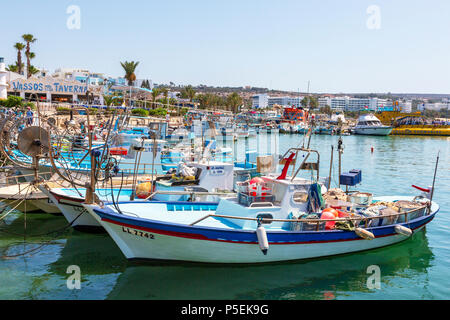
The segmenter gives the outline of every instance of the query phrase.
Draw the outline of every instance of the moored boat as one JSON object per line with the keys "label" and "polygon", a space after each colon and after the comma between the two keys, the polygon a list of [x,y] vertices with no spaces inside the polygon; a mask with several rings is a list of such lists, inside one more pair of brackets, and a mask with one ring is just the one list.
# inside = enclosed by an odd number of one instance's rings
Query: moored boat
{"label": "moored boat", "polygon": [[[105,229],[120,248],[127,259],[152,259],[216,263],[263,263],[314,258],[361,251],[387,246],[407,239],[434,219],[440,207],[425,196],[415,197],[389,196],[375,197],[366,193],[351,195],[352,202],[324,201],[322,195],[326,193],[328,182],[318,177],[311,179],[297,178],[297,173],[291,177],[286,176],[288,169],[298,151],[306,151],[309,155],[316,151],[300,148],[291,148],[281,176],[272,174],[240,184],[237,196],[232,198],[222,198],[215,206],[208,203],[166,203],[132,202],[93,204],[82,204],[86,209]],[[319,163],[303,163],[299,169],[319,169]]]}
{"label": "moored boat", "polygon": [[354,129],[355,134],[362,135],[388,136],[393,131],[393,127],[383,125],[379,119],[372,114],[368,114],[366,115],[361,115],[358,119],[358,121]]}

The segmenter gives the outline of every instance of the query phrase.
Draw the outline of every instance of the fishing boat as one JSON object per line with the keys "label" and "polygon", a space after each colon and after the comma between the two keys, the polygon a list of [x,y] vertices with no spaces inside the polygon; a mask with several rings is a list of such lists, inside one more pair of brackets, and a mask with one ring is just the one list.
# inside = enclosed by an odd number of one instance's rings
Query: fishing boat
{"label": "fishing boat", "polygon": [[[96,195],[99,201],[103,202],[120,203],[126,201],[131,201],[135,199],[143,199],[158,202],[170,202],[172,203],[194,201],[205,201],[209,203],[217,203],[219,198],[217,194],[224,196],[233,190],[233,165],[225,163],[201,161],[184,164],[180,164],[178,169],[179,175],[175,174],[170,174],[156,178],[153,191],[151,181],[138,181],[136,189],[130,185],[122,187],[112,186],[109,188],[96,188]],[[82,204],[85,200],[86,194],[86,188],[75,188],[50,188],[48,192],[50,198],[56,205],[73,228],[80,231],[91,232],[103,231],[103,227],[83,208]]]}
{"label": "fishing boat", "polygon": [[[185,261],[209,263],[263,263],[313,258],[361,251],[382,247],[403,241],[432,221],[439,210],[439,205],[431,201],[433,192],[426,190],[431,196],[409,197],[393,196],[358,198],[357,194],[351,197],[354,202],[331,203],[332,207],[325,208],[321,195],[325,193],[327,182],[320,179],[318,170],[316,179],[303,179],[296,176],[298,171],[290,178],[286,174],[295,154],[306,149],[291,148],[289,157],[285,158],[285,166],[280,176],[272,174],[240,185],[237,197],[221,199],[216,205],[205,203],[169,203],[125,202],[118,204],[104,203],[100,205],[82,204],[89,212],[106,230],[122,251],[127,259],[151,259]],[[318,169],[318,161],[309,163],[305,160],[299,169]],[[383,206],[389,203],[399,211]],[[333,209],[340,215],[329,214]],[[312,151],[308,150],[308,157]]]}
{"label": "fishing boat", "polygon": [[383,125],[379,119],[372,114],[368,114],[366,115],[361,115],[358,119],[357,125],[354,128],[355,134],[362,135],[388,136],[392,131],[394,127]]}

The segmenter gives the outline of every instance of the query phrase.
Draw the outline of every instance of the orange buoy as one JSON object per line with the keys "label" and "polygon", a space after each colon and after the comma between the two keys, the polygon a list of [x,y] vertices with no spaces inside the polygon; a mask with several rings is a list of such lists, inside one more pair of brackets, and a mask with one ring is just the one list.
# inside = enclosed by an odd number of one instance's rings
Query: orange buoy
{"label": "orange buoy", "polygon": [[249,183],[252,184],[260,184],[265,183],[264,179],[263,179],[259,177],[254,177],[256,178],[251,179]]}
{"label": "orange buoy", "polygon": [[118,148],[110,148],[109,154],[110,153],[112,155],[126,156],[128,152],[129,151],[125,148],[121,147],[116,147]]}
{"label": "orange buoy", "polygon": [[[328,211],[324,212],[323,212],[321,216],[321,220],[332,220],[336,219],[335,215],[331,212]],[[334,229],[335,225],[335,221],[328,221],[330,222],[326,222],[326,228],[327,230],[331,230]]]}
{"label": "orange buoy", "polygon": [[338,217],[341,218],[347,218],[351,216],[346,212],[342,212],[344,211],[337,210],[338,214]]}
{"label": "orange buoy", "polygon": [[332,208],[327,208],[323,210],[322,213],[329,212],[333,214],[335,218],[338,218],[339,217],[339,213],[336,209]]}

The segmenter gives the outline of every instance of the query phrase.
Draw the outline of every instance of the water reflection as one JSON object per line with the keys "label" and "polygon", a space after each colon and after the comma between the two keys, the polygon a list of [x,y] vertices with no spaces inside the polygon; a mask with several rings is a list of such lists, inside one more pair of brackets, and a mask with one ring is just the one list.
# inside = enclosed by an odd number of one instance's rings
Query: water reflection
{"label": "water reflection", "polygon": [[120,275],[114,288],[108,295],[108,299],[253,299],[338,299],[351,292],[371,292],[366,286],[368,276],[367,267],[371,265],[378,265],[381,269],[383,285],[389,286],[389,279],[393,277],[410,278],[425,276],[434,258],[433,254],[428,246],[425,231],[417,234],[411,239],[391,247],[361,253],[329,258],[290,263],[253,266],[209,266],[193,264],[161,263],[155,263],[142,265],[132,264]]}

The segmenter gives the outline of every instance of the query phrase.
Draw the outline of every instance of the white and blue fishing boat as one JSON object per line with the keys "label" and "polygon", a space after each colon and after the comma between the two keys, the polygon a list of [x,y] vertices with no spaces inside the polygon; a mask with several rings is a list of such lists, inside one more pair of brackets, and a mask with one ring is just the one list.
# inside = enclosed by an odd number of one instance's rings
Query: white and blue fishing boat
{"label": "white and blue fishing boat", "polygon": [[[343,206],[348,206],[346,216],[341,218],[329,218],[322,209],[324,204],[321,196],[326,190],[327,181],[316,179],[311,180],[285,176],[292,156],[288,160],[281,176],[273,175],[264,176],[260,180],[241,185],[238,195],[233,198],[221,199],[217,206],[201,203],[170,203],[124,202],[117,204],[105,203],[98,205],[82,204],[89,212],[106,230],[128,259],[151,259],[185,261],[209,263],[264,263],[312,258],[342,254],[372,249],[387,246],[407,239],[433,220],[439,209],[438,205],[425,198],[392,196],[374,198],[367,202],[367,215],[361,214],[355,208],[361,209],[362,203],[344,203]],[[368,213],[374,210],[371,206],[379,207],[386,202],[399,205],[399,211],[386,211],[375,216]],[[412,210],[400,211],[404,202],[414,205]],[[305,163],[300,168],[314,167],[314,165]]]}
{"label": "white and blue fishing boat", "polygon": [[[139,185],[135,191],[135,188],[128,186],[122,188],[117,186],[109,188],[97,188],[96,193],[98,200],[102,202],[119,203],[134,200],[134,198],[150,200],[154,202],[170,202],[170,203],[194,201],[201,201],[211,203],[216,203],[220,200],[218,194],[225,196],[234,189],[233,172],[233,164],[217,162],[205,162],[195,162],[179,165],[179,175],[172,174],[158,177],[155,182],[153,191],[146,191],[139,195]],[[86,189],[78,187],[79,188],[50,188],[47,193],[51,201],[56,205],[73,228],[82,231],[102,231],[104,227],[83,209],[82,203],[85,201]],[[152,182],[145,182],[140,183],[149,190],[151,189],[148,185]],[[192,173],[185,173],[192,170]],[[192,178],[188,177],[192,174]]]}

